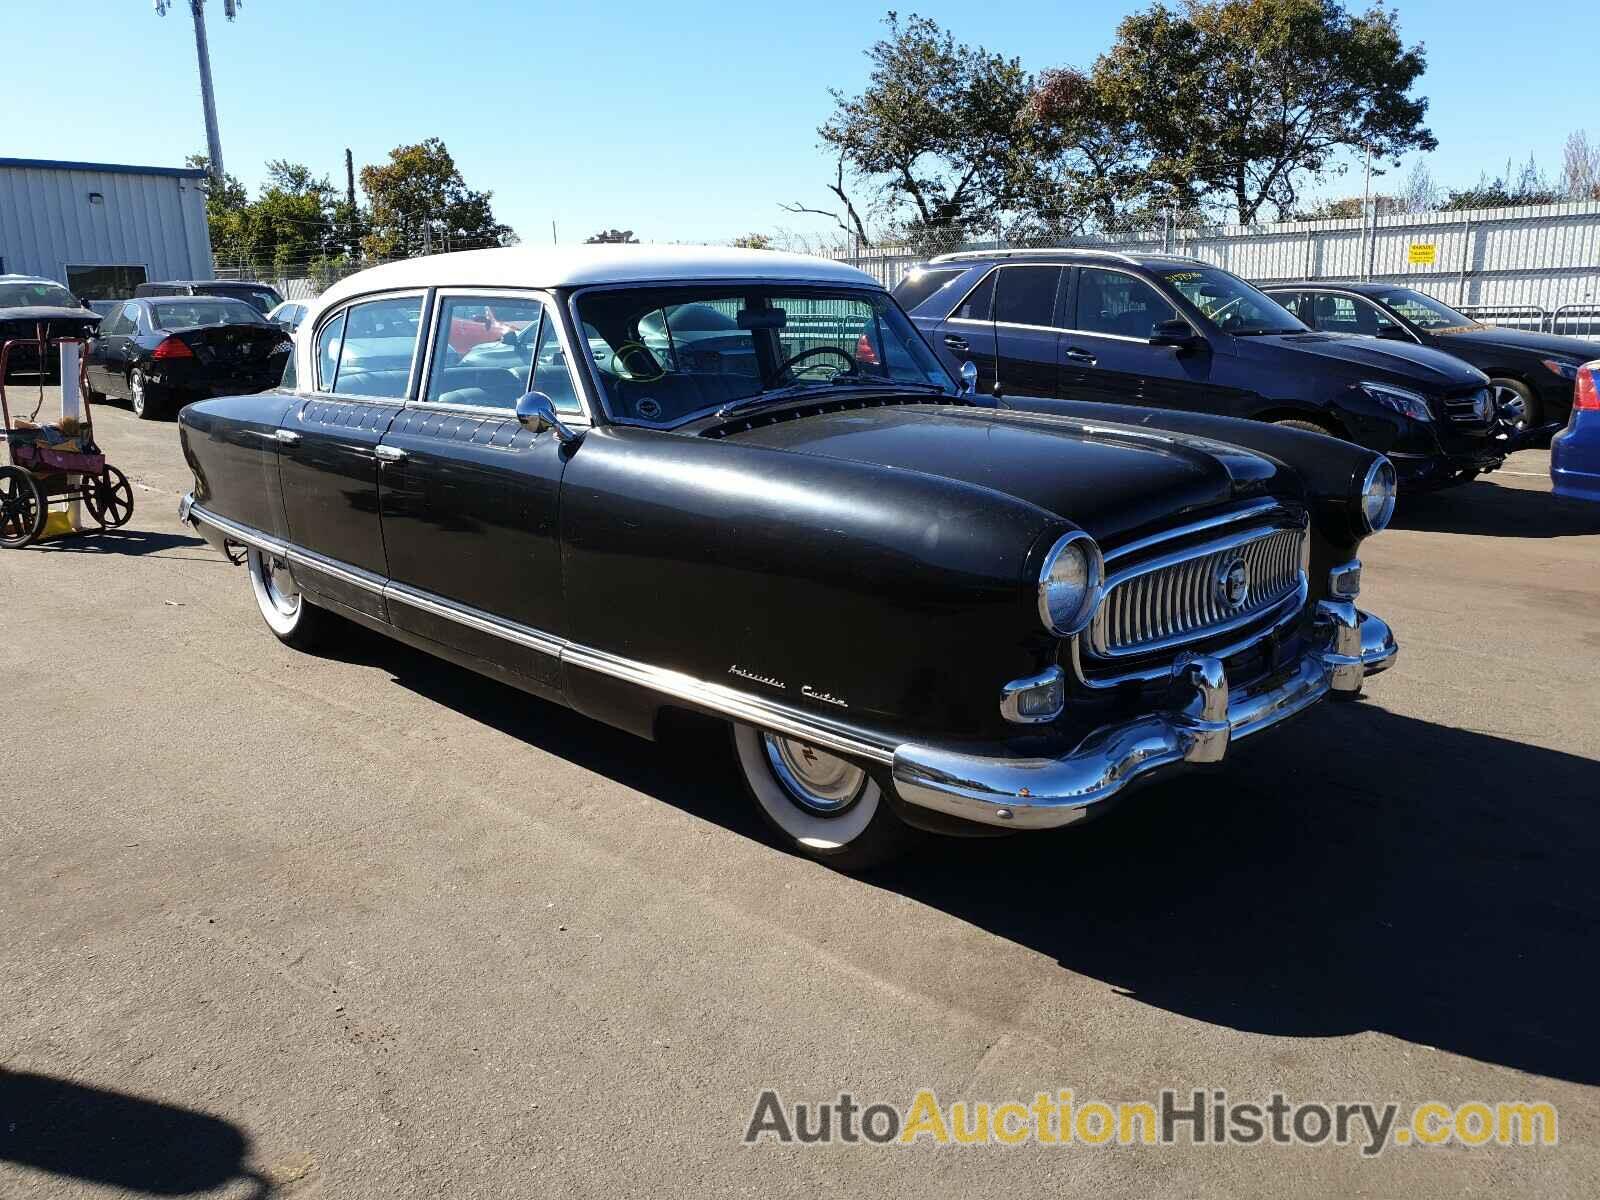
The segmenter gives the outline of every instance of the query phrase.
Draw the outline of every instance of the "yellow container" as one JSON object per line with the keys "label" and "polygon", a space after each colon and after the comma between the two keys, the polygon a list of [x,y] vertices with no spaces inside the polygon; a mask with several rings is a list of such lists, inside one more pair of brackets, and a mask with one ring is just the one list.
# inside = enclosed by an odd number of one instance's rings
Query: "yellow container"
{"label": "yellow container", "polygon": [[51,538],[76,534],[82,531],[72,522],[70,510],[64,509],[52,509],[48,511],[45,525],[38,540],[42,541]]}

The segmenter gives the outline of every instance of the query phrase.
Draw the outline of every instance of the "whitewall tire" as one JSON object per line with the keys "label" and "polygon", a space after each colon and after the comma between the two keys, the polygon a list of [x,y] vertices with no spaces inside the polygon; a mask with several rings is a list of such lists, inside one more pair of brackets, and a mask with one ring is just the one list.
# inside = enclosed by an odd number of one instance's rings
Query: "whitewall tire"
{"label": "whitewall tire", "polygon": [[286,564],[259,550],[252,548],[247,551],[246,567],[254,597],[264,621],[279,640],[298,649],[312,650],[321,640],[329,625],[339,618],[312,605],[305,599]]}
{"label": "whitewall tire", "polygon": [[733,739],[741,776],[764,821],[796,852],[844,868],[860,868],[880,863],[900,853],[913,832],[900,820],[873,774],[857,763],[801,741],[740,724],[733,725]]}

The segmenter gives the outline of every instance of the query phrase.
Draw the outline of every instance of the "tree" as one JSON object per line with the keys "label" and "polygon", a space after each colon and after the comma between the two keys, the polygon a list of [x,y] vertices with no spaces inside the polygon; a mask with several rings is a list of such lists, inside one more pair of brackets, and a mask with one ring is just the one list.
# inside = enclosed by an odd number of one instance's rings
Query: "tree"
{"label": "tree", "polygon": [[766,250],[775,249],[773,236],[760,233],[747,233],[734,238],[732,242],[733,247]]}
{"label": "tree", "polygon": [[1032,81],[1018,61],[959,43],[934,21],[913,14],[904,21],[892,10],[883,21],[889,32],[866,52],[872,66],[867,89],[854,97],[833,89],[835,112],[819,129],[819,136],[838,156],[838,184],[831,188],[843,204],[842,218],[865,240],[865,225],[843,188],[846,169],[877,193],[889,219],[941,235],[994,226],[1000,217],[1014,207],[1033,178],[1029,139],[1019,136],[1022,113],[1032,92]]}
{"label": "tree", "polygon": [[374,258],[385,259],[421,252],[509,245],[517,240],[511,229],[495,220],[491,205],[492,193],[469,190],[442,139],[430,138],[416,144],[393,148],[386,163],[362,167],[360,182],[369,199],[369,230],[362,240],[363,251]]}
{"label": "tree", "polygon": [[1394,14],[1380,6],[1354,16],[1337,0],[1186,0],[1180,12],[1158,4],[1121,22],[1114,47],[1094,64],[1079,115],[1092,129],[1097,111],[1111,114],[1098,120],[1125,138],[1141,162],[1147,183],[1181,201],[1225,197],[1241,223],[1253,223],[1268,206],[1280,215],[1292,209],[1303,184],[1336,169],[1340,152],[1370,153],[1375,157],[1395,158],[1407,150],[1436,148],[1436,140],[1423,123],[1427,101],[1409,94],[1426,67],[1423,48],[1403,45]]}
{"label": "tree", "polygon": [[1070,67],[1043,72],[1025,110],[1043,157],[1051,163],[1047,173],[1056,202],[1070,210],[1061,215],[1088,214],[1103,231],[1123,225],[1126,207],[1149,194],[1148,179],[1139,154],[1137,132],[1132,126],[1130,115],[1107,88],[1100,87],[1090,75]]}
{"label": "tree", "polygon": [[186,165],[206,171],[206,178],[200,185],[205,194],[208,229],[214,259],[220,262],[245,262],[249,253],[249,240],[245,228],[246,220],[245,213],[250,203],[248,192],[240,180],[231,174],[219,176],[212,171],[209,156],[202,154],[191,154],[185,159]]}
{"label": "tree", "polygon": [[1549,183],[1531,154],[1526,164],[1516,172],[1508,161],[1504,175],[1491,179],[1484,173],[1475,187],[1450,192],[1448,199],[1442,207],[1446,210],[1460,210],[1538,205],[1557,203],[1565,198],[1562,191]]}
{"label": "tree", "polygon": [[639,244],[632,230],[609,229],[591,236],[585,239],[586,244]]}
{"label": "tree", "polygon": [[1431,211],[1438,208],[1443,195],[1442,190],[1434,180],[1424,160],[1419,158],[1406,178],[1398,198],[1404,212],[1419,213]]}
{"label": "tree", "polygon": [[1578,130],[1569,134],[1564,147],[1564,158],[1562,180],[1562,189],[1569,200],[1600,200],[1600,144],[1592,143],[1585,131]]}

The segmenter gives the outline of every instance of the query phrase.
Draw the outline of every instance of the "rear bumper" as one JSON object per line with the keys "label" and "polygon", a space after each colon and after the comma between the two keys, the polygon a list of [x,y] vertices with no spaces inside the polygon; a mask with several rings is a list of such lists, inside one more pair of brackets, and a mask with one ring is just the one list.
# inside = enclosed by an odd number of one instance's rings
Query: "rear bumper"
{"label": "rear bumper", "polygon": [[1551,479],[1555,494],[1568,498],[1600,502],[1600,413],[1580,412],[1574,414],[1567,428],[1552,439],[1551,446]]}
{"label": "rear bumper", "polygon": [[1221,762],[1234,740],[1254,735],[1306,709],[1328,695],[1352,697],[1359,693],[1365,676],[1385,670],[1394,663],[1399,649],[1387,624],[1345,602],[1324,601],[1318,605],[1318,643],[1292,666],[1251,689],[1230,690],[1222,662],[1210,657],[1193,657],[1175,668],[1176,681],[1189,692],[1178,707],[1098,729],[1060,758],[1016,758],[913,745],[900,746],[893,757],[893,783],[900,800],[964,820],[1011,829],[1051,828],[1081,820],[1140,778],[1173,766]]}

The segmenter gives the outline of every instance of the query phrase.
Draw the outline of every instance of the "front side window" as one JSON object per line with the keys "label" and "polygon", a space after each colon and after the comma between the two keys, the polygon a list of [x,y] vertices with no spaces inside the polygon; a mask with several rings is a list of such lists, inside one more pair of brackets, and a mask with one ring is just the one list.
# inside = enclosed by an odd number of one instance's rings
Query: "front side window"
{"label": "front side window", "polygon": [[1062,274],[1062,268],[1053,266],[1016,266],[999,269],[994,305],[994,321],[1000,323],[1051,327],[1055,322],[1056,297]]}
{"label": "front side window", "polygon": [[[826,393],[844,386],[884,385],[956,395],[957,386],[896,303],[885,293],[861,289],[813,287],[755,282],[596,289],[580,294],[575,303],[578,326],[612,420],[661,426],[781,392],[783,396],[810,390]],[[536,386],[544,380],[543,346]],[[561,397],[549,387],[540,387],[560,403]]]}
{"label": "front side window", "polygon": [[1238,336],[1254,336],[1277,333],[1305,332],[1306,326],[1278,302],[1231,273],[1212,267],[1185,266],[1162,270],[1159,275],[1186,300],[1224,332]]}
{"label": "front side window", "polygon": [[510,409],[527,390],[544,307],[538,299],[524,297],[448,296],[441,298],[428,384],[423,398],[430,402]]}
{"label": "front side window", "polygon": [[548,312],[541,328],[534,366],[533,389],[549,396],[558,410],[569,412],[582,412],[582,406],[579,400],[565,351],[561,343],[555,314]]}
{"label": "front side window", "polygon": [[344,332],[332,388],[335,394],[403,400],[407,393],[411,367],[419,335],[422,299],[419,295],[386,298],[353,305],[346,311]]}
{"label": "front side window", "polygon": [[1423,329],[1434,330],[1475,327],[1477,322],[1432,297],[1410,289],[1398,289],[1378,296],[1382,303],[1413,324]]}
{"label": "front side window", "polygon": [[1156,324],[1181,318],[1174,306],[1146,281],[1123,272],[1092,268],[1080,268],[1074,326],[1078,331],[1147,340]]}

